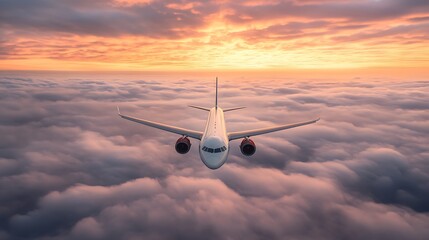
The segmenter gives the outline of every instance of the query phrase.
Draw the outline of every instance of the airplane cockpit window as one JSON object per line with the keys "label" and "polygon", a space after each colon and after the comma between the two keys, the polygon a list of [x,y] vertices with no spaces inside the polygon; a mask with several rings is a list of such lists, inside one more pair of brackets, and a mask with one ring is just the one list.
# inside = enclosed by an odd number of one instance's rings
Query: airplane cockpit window
{"label": "airplane cockpit window", "polygon": [[226,151],[228,149],[224,146],[223,146],[219,148],[209,148],[205,146],[203,146],[202,149],[202,151],[213,153],[217,153]]}

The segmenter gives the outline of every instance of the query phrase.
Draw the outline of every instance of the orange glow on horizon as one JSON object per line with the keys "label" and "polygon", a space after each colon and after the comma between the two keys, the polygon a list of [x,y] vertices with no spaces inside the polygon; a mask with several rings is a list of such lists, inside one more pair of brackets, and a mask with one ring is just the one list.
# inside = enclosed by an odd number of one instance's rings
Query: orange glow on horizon
{"label": "orange glow on horizon", "polygon": [[[106,32],[92,34],[73,29],[67,32],[62,31],[25,29],[8,26],[4,34],[7,40],[3,44],[3,53],[0,62],[0,70],[79,70],[156,71],[163,70],[176,71],[251,70],[277,71],[311,69],[319,70],[352,69],[396,69],[418,69],[422,72],[429,68],[429,36],[426,30],[429,20],[426,14],[405,14],[399,18],[386,19],[382,18],[378,21],[347,20],[343,17],[309,16],[274,16],[251,11],[253,7],[264,9],[279,4],[276,0],[269,4],[260,1],[251,1],[238,6],[228,5],[229,1],[215,1],[206,7],[201,3],[189,2],[185,4],[171,3],[163,6],[164,11],[171,11],[170,21],[178,22],[176,28],[175,23],[165,22],[167,29],[161,29],[157,32],[149,26],[145,31],[131,27],[127,30],[106,28]],[[108,6],[113,9],[118,8],[122,11],[131,11],[133,6],[153,7],[153,11],[157,11],[159,2],[150,0],[118,0]],[[305,4],[310,5],[317,0]],[[207,10],[210,6],[214,10]]]}

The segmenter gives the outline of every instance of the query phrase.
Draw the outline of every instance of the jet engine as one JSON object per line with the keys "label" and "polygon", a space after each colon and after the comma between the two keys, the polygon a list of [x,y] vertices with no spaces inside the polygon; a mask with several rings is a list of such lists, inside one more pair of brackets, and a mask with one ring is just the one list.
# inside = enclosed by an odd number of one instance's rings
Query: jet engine
{"label": "jet engine", "polygon": [[189,139],[186,137],[181,137],[176,141],[175,148],[177,152],[181,154],[185,154],[189,151],[191,147],[191,143]]}
{"label": "jet engine", "polygon": [[250,156],[254,154],[256,150],[256,146],[254,142],[250,139],[248,138],[244,138],[240,145],[240,147],[241,153],[246,156]]}

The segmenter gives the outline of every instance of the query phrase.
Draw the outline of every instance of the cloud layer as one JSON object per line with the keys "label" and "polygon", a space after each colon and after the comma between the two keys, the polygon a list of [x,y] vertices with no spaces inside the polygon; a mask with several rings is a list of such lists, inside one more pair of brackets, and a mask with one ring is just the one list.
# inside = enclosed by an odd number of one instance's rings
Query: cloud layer
{"label": "cloud layer", "polygon": [[286,79],[229,78],[221,81],[220,104],[225,107],[248,105],[247,109],[226,114],[227,128],[232,131],[305,120],[320,115],[323,119],[314,125],[252,138],[257,144],[257,154],[249,158],[242,156],[238,148],[239,142],[232,142],[229,160],[220,170],[208,170],[199,159],[195,140],[188,155],[177,155],[173,146],[178,136],[124,121],[117,117],[115,109],[118,104],[128,114],[202,131],[206,116],[204,112],[187,108],[188,103],[211,106],[213,102],[213,82],[192,77],[181,78],[157,75],[135,75],[121,76],[96,74],[40,73],[2,73],[0,80],[1,113],[0,124],[1,139],[0,144],[0,237],[7,239],[228,239],[316,239],[425,239],[429,232],[429,181],[428,116],[429,84],[425,81],[398,81],[355,78],[345,82],[334,82],[330,80]]}

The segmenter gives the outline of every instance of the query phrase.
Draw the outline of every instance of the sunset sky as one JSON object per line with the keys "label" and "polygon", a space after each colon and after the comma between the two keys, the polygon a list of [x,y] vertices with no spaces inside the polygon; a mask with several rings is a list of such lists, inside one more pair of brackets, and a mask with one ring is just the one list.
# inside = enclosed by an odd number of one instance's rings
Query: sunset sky
{"label": "sunset sky", "polygon": [[[167,240],[172,239],[201,240],[261,239],[284,240],[363,240],[428,240],[429,231],[429,0],[321,0],[249,1],[217,0],[213,1],[103,0],[0,0],[0,240]],[[320,118],[316,124],[251,137],[257,148],[255,155],[245,157],[240,150],[241,139],[230,141],[228,161],[218,170],[208,169],[199,157],[199,140],[191,139],[192,146],[188,154],[177,154],[174,143],[183,136],[124,120],[117,115],[117,106],[126,115],[197,131],[204,131],[208,113],[187,105],[215,106],[215,76],[219,77],[219,105],[223,108],[246,106],[243,110],[225,112],[226,132],[244,131]]]}
{"label": "sunset sky", "polygon": [[261,70],[280,71],[307,69],[391,69],[390,73],[404,69],[409,72],[424,72],[429,66],[429,0],[336,0],[232,1],[225,0],[207,1],[108,0],[73,0],[0,0],[0,70],[115,70],[160,71]]}

